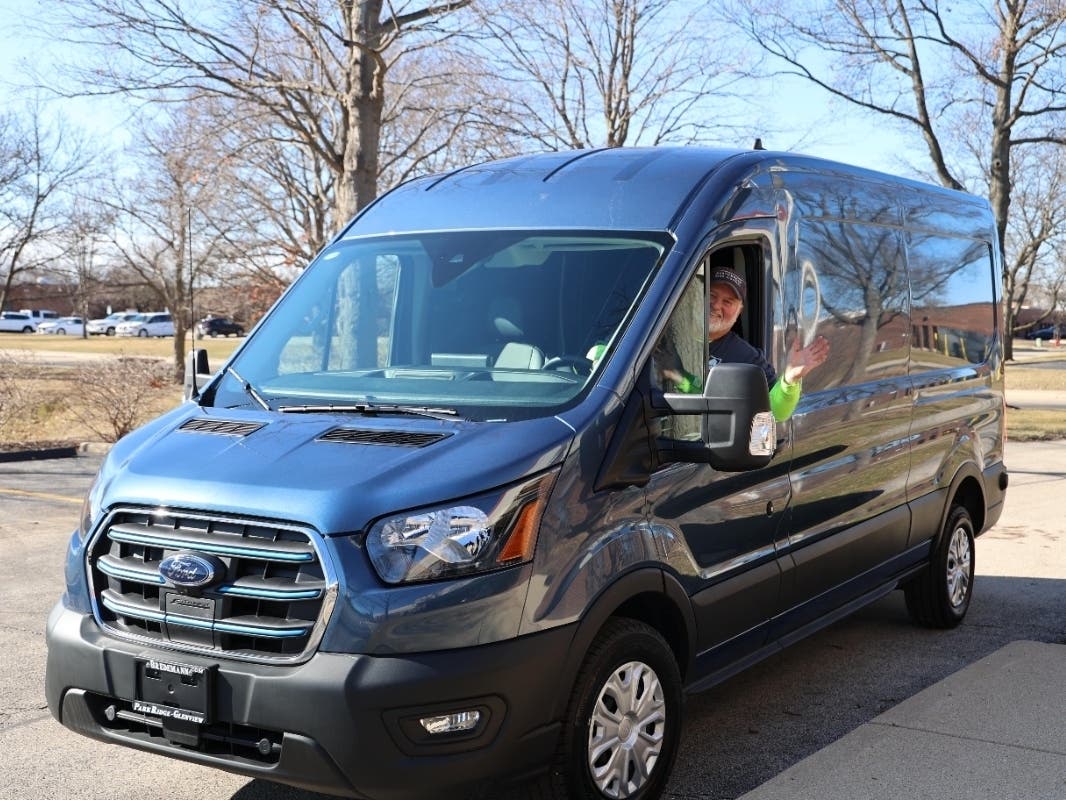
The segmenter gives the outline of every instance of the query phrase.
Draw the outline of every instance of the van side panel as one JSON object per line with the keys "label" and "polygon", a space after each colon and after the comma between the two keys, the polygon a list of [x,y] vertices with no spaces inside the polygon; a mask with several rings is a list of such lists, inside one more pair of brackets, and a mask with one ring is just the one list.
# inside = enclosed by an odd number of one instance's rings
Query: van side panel
{"label": "van side panel", "polygon": [[901,218],[896,196],[884,186],[844,175],[832,180],[801,175],[794,181],[797,215],[794,252],[786,254],[784,293],[796,328],[785,333],[787,347],[798,336],[804,345],[820,335],[830,341],[831,358],[804,380],[804,394],[791,421],[793,452],[791,475],[793,497],[788,531],[781,611],[796,608],[842,585],[859,594],[869,587],[848,580],[892,559],[906,548],[909,527],[906,487],[910,456],[911,386],[907,370],[910,342],[910,301]]}
{"label": "van side panel", "polygon": [[[912,501],[944,490],[968,467],[981,491],[981,507],[990,503],[989,488],[998,497],[999,487],[987,487],[981,473],[1002,462],[1004,428],[1002,359],[996,298],[1000,283],[990,217],[983,238],[959,236],[956,228],[945,231],[917,230],[909,232],[908,254],[913,280],[914,307],[910,369],[915,388],[912,439],[912,465],[907,494]],[[912,533],[912,543],[939,533],[941,520],[932,525],[923,520]],[[926,224],[932,218],[945,223],[950,220],[929,210],[918,219]],[[985,507],[972,509],[979,530],[985,520]],[[955,502],[949,494],[943,502]]]}

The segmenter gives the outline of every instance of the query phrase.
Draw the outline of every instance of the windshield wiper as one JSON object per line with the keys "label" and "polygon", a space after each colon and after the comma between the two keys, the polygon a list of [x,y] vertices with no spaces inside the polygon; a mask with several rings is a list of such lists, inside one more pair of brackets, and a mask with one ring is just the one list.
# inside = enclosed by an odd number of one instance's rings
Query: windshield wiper
{"label": "windshield wiper", "polygon": [[268,402],[264,399],[250,382],[246,380],[232,367],[228,367],[227,370],[242,386],[243,390],[251,397],[265,410],[272,410]]}
{"label": "windshield wiper", "polygon": [[351,413],[371,415],[380,414],[400,414],[422,416],[438,419],[447,419],[458,415],[457,411],[449,408],[363,403],[347,404],[287,405],[278,407],[277,411],[291,413]]}

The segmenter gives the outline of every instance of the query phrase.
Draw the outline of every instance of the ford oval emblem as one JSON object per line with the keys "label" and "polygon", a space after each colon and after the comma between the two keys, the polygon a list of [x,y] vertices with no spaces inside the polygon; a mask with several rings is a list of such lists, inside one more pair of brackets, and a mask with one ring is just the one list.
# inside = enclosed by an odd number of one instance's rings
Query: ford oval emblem
{"label": "ford oval emblem", "polygon": [[170,584],[180,587],[195,588],[207,586],[219,580],[225,572],[225,565],[219,560],[209,556],[185,552],[179,552],[163,560],[159,566],[159,572]]}

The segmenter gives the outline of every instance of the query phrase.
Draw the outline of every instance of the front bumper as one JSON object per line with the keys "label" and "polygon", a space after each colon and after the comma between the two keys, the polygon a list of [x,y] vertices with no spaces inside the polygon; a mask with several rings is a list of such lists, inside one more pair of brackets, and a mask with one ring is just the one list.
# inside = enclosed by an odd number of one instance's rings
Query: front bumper
{"label": "front bumper", "polygon": [[[273,665],[220,661],[144,647],[103,634],[92,618],[59,604],[49,617],[46,692],[50,712],[66,727],[93,738],[316,791],[361,798],[412,798],[460,795],[486,785],[525,778],[547,765],[556,746],[562,709],[570,690],[558,672],[575,630],[571,626],[495,644],[457,650],[391,657],[319,653],[300,665]],[[157,721],[134,712],[132,702],[138,694],[139,664],[148,658],[215,669],[212,714],[205,726],[194,726],[191,743],[177,744],[190,733],[165,733]],[[449,734],[435,742],[420,732],[419,717],[472,708],[482,711],[481,723],[469,734]]]}

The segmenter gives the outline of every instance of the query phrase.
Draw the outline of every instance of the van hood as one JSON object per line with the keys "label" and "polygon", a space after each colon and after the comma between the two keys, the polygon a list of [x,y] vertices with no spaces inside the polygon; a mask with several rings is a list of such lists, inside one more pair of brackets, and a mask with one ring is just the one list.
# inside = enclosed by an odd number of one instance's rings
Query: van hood
{"label": "van hood", "polygon": [[310,525],[325,535],[358,532],[379,516],[478,494],[554,466],[564,458],[575,435],[571,427],[555,417],[508,423],[488,423],[381,415],[285,414],[233,409],[202,408],[189,402],[117,443],[101,468],[100,485],[104,509],[119,505],[160,506],[290,521]]}

